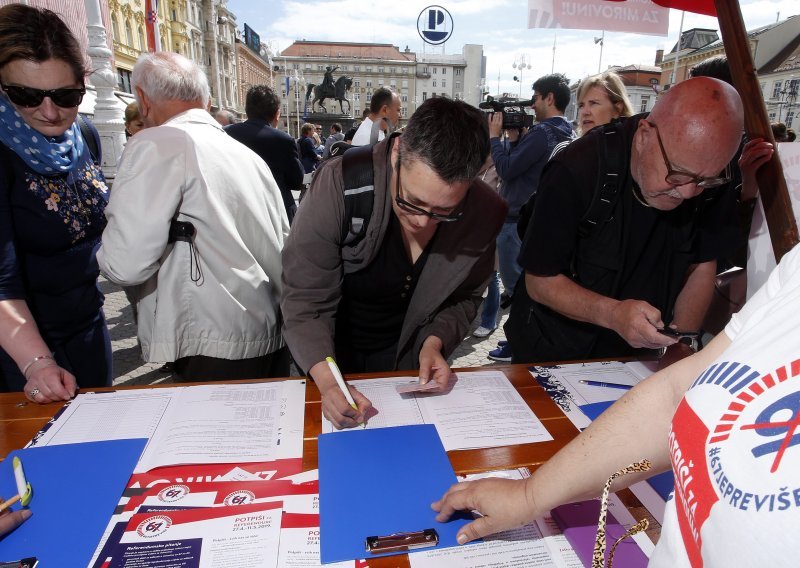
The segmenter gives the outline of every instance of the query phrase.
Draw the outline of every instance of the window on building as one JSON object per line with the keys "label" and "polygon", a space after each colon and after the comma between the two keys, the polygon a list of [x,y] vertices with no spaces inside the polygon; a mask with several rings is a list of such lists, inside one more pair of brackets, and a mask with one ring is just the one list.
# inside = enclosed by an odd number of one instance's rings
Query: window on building
{"label": "window on building", "polygon": [[130,24],[130,22],[126,20],[125,24],[125,28],[126,44],[131,47],[134,47],[132,30]]}
{"label": "window on building", "polygon": [[427,92],[423,92],[422,95],[422,99],[423,101],[427,100]]}
{"label": "window on building", "polygon": [[288,104],[286,103],[285,102],[282,106],[282,114],[284,115],[288,115]]}
{"label": "window on building", "polygon": [[774,112],[770,112],[768,115],[769,121],[771,122],[775,121],[776,117],[776,113]]}
{"label": "window on building", "polygon": [[773,88],[773,91],[772,98],[775,99],[779,98],[782,85],[782,81],[775,81]]}
{"label": "window on building", "polygon": [[367,79],[366,82],[366,86],[367,88],[371,88],[372,86],[372,81],[371,79]]}
{"label": "window on building", "polygon": [[360,88],[360,79],[354,79],[354,87],[356,88]]}
{"label": "window on building", "polygon": [[305,66],[305,70],[311,70],[311,68],[312,68],[310,63],[306,63]]}
{"label": "window on building", "polygon": [[131,82],[131,72],[123,69],[117,69],[118,75],[118,86],[119,90],[129,93],[132,93]]}
{"label": "window on building", "polygon": [[340,68],[341,71],[346,71],[348,70],[348,66],[346,65],[342,66]]}
{"label": "window on building", "polygon": [[408,95],[404,94],[402,94],[401,97],[401,101],[405,103],[408,102]]}
{"label": "window on building", "polygon": [[404,74],[408,74],[408,68],[404,67],[402,68],[401,69],[401,73]]}
{"label": "window on building", "polygon": [[119,27],[116,15],[112,14],[111,16],[112,34],[114,41],[121,42],[120,32],[119,31]]}
{"label": "window on building", "polygon": [[432,69],[432,74],[437,74],[438,68],[434,67]]}
{"label": "window on building", "polygon": [[442,75],[446,75],[447,68],[443,67],[442,70]]}
{"label": "window on building", "polygon": [[401,83],[402,88],[407,88],[408,86],[408,80],[402,80]]}
{"label": "window on building", "polygon": [[396,81],[395,79],[391,79],[390,82],[391,87],[396,87]]}
{"label": "window on building", "polygon": [[455,88],[456,90],[460,90],[461,88],[461,83],[460,81],[456,81],[455,84]]}
{"label": "window on building", "polygon": [[354,66],[353,70],[356,72],[360,72],[361,70],[361,66]]}
{"label": "window on building", "polygon": [[789,111],[786,116],[785,123],[787,127],[788,128],[792,128],[793,119],[795,115],[795,111]]}
{"label": "window on building", "polygon": [[428,74],[429,74],[429,69],[426,65],[424,68],[423,66],[423,73]]}
{"label": "window on building", "polygon": [[460,68],[458,68],[454,70],[455,75],[457,76],[461,76],[462,74],[462,69]]}
{"label": "window on building", "polygon": [[355,93],[354,96],[354,101],[357,103],[359,103],[361,99],[360,93]]}
{"label": "window on building", "polygon": [[647,108],[650,100],[650,96],[642,96],[641,101],[640,108],[639,112],[647,112]]}
{"label": "window on building", "polygon": [[376,69],[378,69],[378,73],[384,73],[384,67],[382,66],[380,66]]}
{"label": "window on building", "polygon": [[372,72],[372,68],[371,66],[367,66],[366,68],[366,72],[370,73]]}
{"label": "window on building", "polygon": [[402,117],[406,117],[407,115],[407,109],[404,105],[402,108],[401,106],[401,115]]}
{"label": "window on building", "polygon": [[762,97],[766,95],[766,82],[760,82],[760,89],[762,93]]}
{"label": "window on building", "polygon": [[383,87],[384,83],[384,79],[383,78],[379,78],[378,81],[378,85],[381,87]]}
{"label": "window on building", "polygon": [[435,78],[432,82],[432,86],[435,87],[437,87],[437,81]]}
{"label": "window on building", "polygon": [[300,65],[296,63],[292,65],[292,69],[294,70],[298,70],[300,69]]}
{"label": "window on building", "polygon": [[323,65],[317,65],[317,70],[319,71],[323,71],[325,70],[325,66]]}
{"label": "window on building", "polygon": [[138,34],[139,45],[139,49],[144,52],[145,51],[147,51],[147,43],[146,45],[143,29],[140,25],[137,30]]}
{"label": "window on building", "polygon": [[441,84],[442,87],[446,87],[446,80],[444,79],[442,79]]}

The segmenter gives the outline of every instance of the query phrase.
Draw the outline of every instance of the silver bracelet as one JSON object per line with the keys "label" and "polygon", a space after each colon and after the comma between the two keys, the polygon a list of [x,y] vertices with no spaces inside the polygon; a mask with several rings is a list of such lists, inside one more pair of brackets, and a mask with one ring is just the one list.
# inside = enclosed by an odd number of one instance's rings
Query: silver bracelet
{"label": "silver bracelet", "polygon": [[27,379],[27,371],[37,362],[41,360],[54,360],[53,356],[49,354],[45,355],[40,355],[35,357],[23,367],[22,372],[23,376]]}

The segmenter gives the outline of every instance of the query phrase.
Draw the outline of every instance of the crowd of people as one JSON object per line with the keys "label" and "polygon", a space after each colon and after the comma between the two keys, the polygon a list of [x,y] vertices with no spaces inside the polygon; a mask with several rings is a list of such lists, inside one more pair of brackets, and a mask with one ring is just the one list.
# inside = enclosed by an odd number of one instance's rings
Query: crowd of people
{"label": "crowd of people", "polygon": [[[742,242],[741,213],[758,194],[754,171],[775,156],[771,141],[743,139],[744,107],[720,60],[695,68],[693,77],[664,92],[651,112],[634,115],[621,79],[610,71],[583,80],[578,91],[578,125],[563,117],[571,95],[564,75],[548,74],[533,83],[532,107],[537,122],[529,129],[504,129],[502,112],[489,116],[462,101],[439,97],[424,101],[399,133],[400,100],[390,89],[377,89],[361,126],[348,136],[334,123],[324,144],[316,125],[304,124],[299,142],[277,128],[281,109],[277,95],[267,86],[253,86],[246,95],[246,121],[209,110],[210,88],[203,70],[181,55],[165,52],[141,55],[130,78],[137,102],[126,110],[127,141],[112,191],[104,183],[98,133],[79,113],[87,71],[78,42],[55,13],[19,4],[0,8],[0,374],[4,391],[21,391],[34,403],[69,400],[81,388],[108,386],[111,380],[111,349],[97,281],[99,274],[124,287],[134,307],[143,359],[172,362],[178,380],[197,381],[287,376],[291,358],[320,388],[323,414],[339,429],[368,421],[372,403],[352,386],[353,407],[339,387],[326,358],[333,356],[345,373],[418,369],[419,380],[443,392],[451,376],[447,358],[465,338],[487,293],[478,334],[488,335],[497,327],[501,280],[512,308],[496,358],[522,363],[661,354],[661,371],[632,390],[526,481],[486,480],[456,485],[434,507],[443,522],[458,510],[477,510],[483,514],[459,533],[461,543],[530,521],[559,504],[598,494],[611,474],[644,457],[653,463],[652,473],[681,467],[676,454],[693,455],[693,478],[708,480],[717,450],[728,460],[740,494],[734,501],[708,484],[691,494],[679,487],[669,505],[652,566],[683,566],[702,558],[706,565],[727,566],[781,557],[791,545],[773,528],[798,526],[797,491],[788,507],[747,506],[744,494],[791,491],[798,462],[790,423],[772,423],[790,436],[773,451],[750,452],[742,435],[722,444],[707,435],[728,405],[749,406],[754,422],[770,422],[777,411],[797,412],[798,388],[792,380],[771,381],[767,395],[736,403],[741,373],[726,382],[696,380],[706,369],[731,364],[765,373],[797,362],[793,315],[800,297],[800,253],[791,251],[745,308],[703,349],[697,340],[713,291],[719,263]],[[20,512],[0,517],[0,533],[25,520]],[[313,180],[298,208],[292,194],[312,171]],[[630,474],[614,485],[628,485],[644,474]],[[764,538],[774,544],[773,556],[765,556]],[[778,463],[761,459],[779,452]]]}

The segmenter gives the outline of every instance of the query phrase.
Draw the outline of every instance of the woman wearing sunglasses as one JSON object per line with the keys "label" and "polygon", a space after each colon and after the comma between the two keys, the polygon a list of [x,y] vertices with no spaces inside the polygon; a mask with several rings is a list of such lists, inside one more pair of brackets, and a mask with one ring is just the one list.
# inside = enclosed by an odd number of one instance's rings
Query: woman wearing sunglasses
{"label": "woman wearing sunglasses", "polygon": [[105,223],[104,211],[109,191],[76,122],[79,105],[84,94],[84,56],[76,39],[55,13],[18,4],[0,8],[0,252],[0,373],[2,390],[24,391],[29,399],[38,403],[70,399],[79,388],[110,385],[111,347],[102,311],[103,297],[97,286],[98,269],[95,254]]}

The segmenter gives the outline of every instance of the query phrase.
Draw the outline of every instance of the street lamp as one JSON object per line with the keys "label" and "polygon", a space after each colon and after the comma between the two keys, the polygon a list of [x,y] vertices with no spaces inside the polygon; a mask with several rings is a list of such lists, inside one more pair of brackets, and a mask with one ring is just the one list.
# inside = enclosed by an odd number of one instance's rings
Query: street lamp
{"label": "street lamp", "polygon": [[525,54],[521,54],[523,55],[516,56],[512,67],[519,70],[519,77],[515,76],[514,75],[513,80],[519,82],[519,98],[522,98],[521,91],[522,93],[522,81],[523,71],[532,69],[532,67],[530,64],[530,57]]}
{"label": "street lamp", "polygon": [[297,138],[300,138],[300,105],[301,91],[305,92],[306,85],[306,81],[304,77],[298,73],[298,69],[294,69],[292,80],[294,84],[295,99]]}

